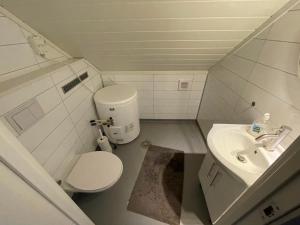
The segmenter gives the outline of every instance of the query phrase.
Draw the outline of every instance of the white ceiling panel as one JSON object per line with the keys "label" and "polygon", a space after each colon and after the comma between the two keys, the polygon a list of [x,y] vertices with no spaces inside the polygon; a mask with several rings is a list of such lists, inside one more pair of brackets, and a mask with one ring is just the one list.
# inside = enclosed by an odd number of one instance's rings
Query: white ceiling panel
{"label": "white ceiling panel", "polygon": [[70,0],[2,0],[3,6],[75,57],[85,57],[99,68],[106,70],[182,70],[207,69],[225,55],[250,34],[289,0],[158,0],[142,0],[138,1],[128,0]]}

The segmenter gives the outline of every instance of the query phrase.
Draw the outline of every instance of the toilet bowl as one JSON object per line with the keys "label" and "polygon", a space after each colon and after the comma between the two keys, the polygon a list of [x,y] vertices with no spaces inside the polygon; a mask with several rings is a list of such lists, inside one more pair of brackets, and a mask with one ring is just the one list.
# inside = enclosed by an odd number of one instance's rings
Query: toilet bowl
{"label": "toilet bowl", "polygon": [[72,192],[78,192],[91,193],[100,192],[105,190],[111,187],[118,181],[122,174],[123,170],[123,165],[121,160],[117,156],[112,153],[103,151],[97,151],[81,154],[78,160],[71,171],[62,182],[61,186],[65,191]]}

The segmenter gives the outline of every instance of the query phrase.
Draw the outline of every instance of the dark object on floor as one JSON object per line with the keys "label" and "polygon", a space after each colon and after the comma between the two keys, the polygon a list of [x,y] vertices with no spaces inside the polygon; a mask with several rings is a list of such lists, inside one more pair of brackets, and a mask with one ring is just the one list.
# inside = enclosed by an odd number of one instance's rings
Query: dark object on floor
{"label": "dark object on floor", "polygon": [[148,140],[144,140],[141,144],[142,147],[146,149],[150,148],[148,147],[151,146],[151,142]]}
{"label": "dark object on floor", "polygon": [[177,150],[160,147],[151,145],[148,150],[145,157],[138,177],[131,195],[127,209],[130,211],[144,215],[171,225],[180,225],[180,219],[181,210],[184,174],[184,152]]}

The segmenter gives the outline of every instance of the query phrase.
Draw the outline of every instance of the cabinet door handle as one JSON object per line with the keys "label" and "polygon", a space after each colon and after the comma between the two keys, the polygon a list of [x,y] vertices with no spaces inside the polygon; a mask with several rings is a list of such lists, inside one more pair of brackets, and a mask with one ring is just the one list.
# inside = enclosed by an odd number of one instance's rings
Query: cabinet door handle
{"label": "cabinet door handle", "polygon": [[212,174],[213,170],[216,165],[215,163],[212,163],[212,165],[208,173],[209,178]]}
{"label": "cabinet door handle", "polygon": [[218,167],[215,162],[214,162],[210,168],[207,174],[207,178],[208,178],[210,184],[212,183],[213,179],[214,179],[216,174],[218,170]]}
{"label": "cabinet door handle", "polygon": [[217,182],[218,180],[219,182],[219,180],[222,176],[222,171],[221,173],[219,169],[218,169],[215,176],[214,177],[210,185],[210,186],[214,186]]}

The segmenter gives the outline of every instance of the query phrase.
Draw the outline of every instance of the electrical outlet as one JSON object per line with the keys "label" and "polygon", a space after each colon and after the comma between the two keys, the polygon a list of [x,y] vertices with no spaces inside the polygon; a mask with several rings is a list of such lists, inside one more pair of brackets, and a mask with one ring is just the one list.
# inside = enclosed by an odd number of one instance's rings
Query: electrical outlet
{"label": "electrical outlet", "polygon": [[265,204],[261,207],[261,214],[264,221],[268,222],[274,219],[279,216],[280,212],[280,209],[278,205],[273,202],[269,202]]}
{"label": "electrical outlet", "polygon": [[190,90],[191,88],[191,81],[189,80],[179,80],[178,83],[178,90],[184,91],[185,90]]}

